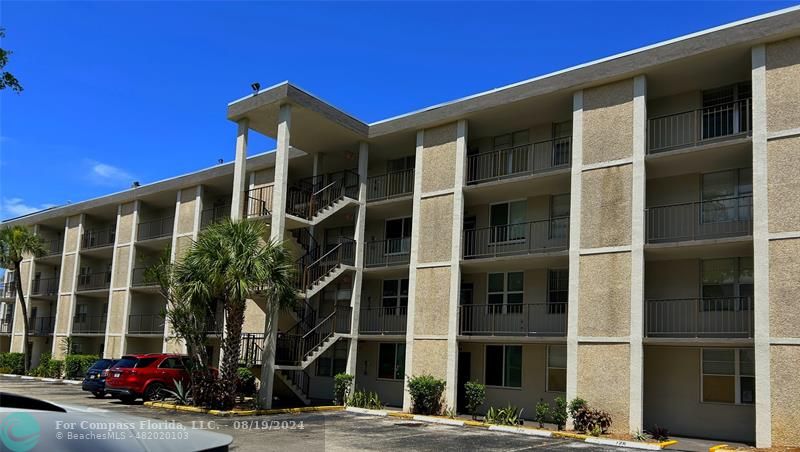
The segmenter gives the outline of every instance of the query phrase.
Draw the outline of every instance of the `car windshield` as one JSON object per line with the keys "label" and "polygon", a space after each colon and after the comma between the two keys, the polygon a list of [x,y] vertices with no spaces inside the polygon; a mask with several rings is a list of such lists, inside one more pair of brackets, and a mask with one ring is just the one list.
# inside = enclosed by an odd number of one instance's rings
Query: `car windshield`
{"label": "car windshield", "polygon": [[92,365],[91,369],[106,369],[110,367],[113,362],[113,360],[107,359],[102,359],[97,361]]}

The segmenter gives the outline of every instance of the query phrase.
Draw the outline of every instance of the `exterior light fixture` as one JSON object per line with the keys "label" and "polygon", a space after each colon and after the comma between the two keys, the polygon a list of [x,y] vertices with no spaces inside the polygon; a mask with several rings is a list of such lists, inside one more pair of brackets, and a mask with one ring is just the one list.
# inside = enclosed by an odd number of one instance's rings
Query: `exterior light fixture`
{"label": "exterior light fixture", "polygon": [[251,84],[251,88],[252,88],[254,94],[257,94],[260,89],[260,84],[259,82],[255,82]]}

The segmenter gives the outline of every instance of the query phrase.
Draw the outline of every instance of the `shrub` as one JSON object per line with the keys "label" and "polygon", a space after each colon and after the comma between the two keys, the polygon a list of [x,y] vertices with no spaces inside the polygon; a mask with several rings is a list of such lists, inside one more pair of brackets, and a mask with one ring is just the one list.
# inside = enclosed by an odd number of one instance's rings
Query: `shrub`
{"label": "shrub", "polygon": [[544,428],[544,425],[551,410],[549,404],[542,399],[540,399],[535,408],[535,418],[540,428]]}
{"label": "shrub", "polygon": [[5,368],[9,370],[7,373],[16,374],[20,375],[24,374],[24,357],[22,353],[17,353],[0,353],[0,368]]}
{"label": "shrub", "polygon": [[63,372],[63,361],[51,359],[51,354],[46,352],[41,354],[40,360],[36,368],[30,370],[29,374],[37,377],[56,378],[60,378]]}
{"label": "shrub", "polygon": [[408,388],[412,401],[412,412],[420,414],[433,415],[441,414],[442,408],[442,396],[446,385],[445,381],[426,374],[427,375],[415,376],[409,379]]}
{"label": "shrub", "polygon": [[236,391],[238,396],[246,397],[253,396],[256,392],[256,379],[251,370],[246,367],[240,367],[237,371],[237,378]]}
{"label": "shrub", "polygon": [[355,390],[348,401],[347,406],[371,409],[382,409],[383,405],[380,400],[378,394],[374,392],[370,392]]}
{"label": "shrub", "polygon": [[468,413],[475,419],[477,410],[484,404],[485,398],[485,386],[475,381],[472,381],[465,383],[465,402]]}
{"label": "shrub", "polygon": [[574,420],[579,409],[587,406],[589,404],[584,399],[577,397],[570,401],[567,408],[570,419],[571,418]]}
{"label": "shrub", "polygon": [[12,373],[12,369],[10,368],[4,367],[0,367],[0,374],[8,374]]}
{"label": "shrub", "polygon": [[567,404],[565,399],[561,397],[557,397],[554,399],[555,407],[551,408],[550,413],[550,417],[552,422],[556,424],[558,430],[563,430],[564,426],[565,426],[568,413],[567,412]]}
{"label": "shrub", "polygon": [[576,431],[583,432],[587,432],[593,435],[597,432],[597,435],[606,433],[612,424],[612,420],[610,414],[604,411],[590,408],[586,402],[576,404],[574,399],[570,404],[570,410],[575,409],[575,411],[572,415],[574,427]]}
{"label": "shrub", "polygon": [[65,372],[65,378],[72,379],[83,378],[88,370],[98,359],[98,357],[94,355],[67,355],[64,362]]}
{"label": "shrub", "polygon": [[348,398],[353,380],[355,376],[345,373],[339,373],[334,376],[334,394],[333,403],[336,405],[343,405]]}
{"label": "shrub", "polygon": [[490,407],[487,412],[486,418],[486,422],[492,424],[516,426],[523,424],[522,415],[523,410],[509,404],[506,408],[498,408]]}
{"label": "shrub", "polygon": [[60,360],[50,360],[48,364],[47,377],[52,378],[61,378],[63,374],[64,368],[64,361]]}
{"label": "shrub", "polygon": [[648,432],[651,437],[655,440],[660,442],[669,440],[669,430],[663,427],[657,426],[659,425],[654,425]]}

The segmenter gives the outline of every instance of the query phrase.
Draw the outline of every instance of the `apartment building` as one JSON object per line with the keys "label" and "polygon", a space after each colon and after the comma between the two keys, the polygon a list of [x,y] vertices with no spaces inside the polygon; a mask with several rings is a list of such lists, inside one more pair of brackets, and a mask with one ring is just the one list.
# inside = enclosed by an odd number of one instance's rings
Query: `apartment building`
{"label": "apartment building", "polygon": [[[368,125],[286,81],[228,104],[228,118],[238,124],[234,162],[89,201],[52,209],[5,222],[28,225],[48,242],[48,255],[25,261],[20,275],[30,306],[33,363],[44,350],[60,356],[67,336],[75,349],[115,358],[125,353],[181,350],[159,314],[165,305],[145,270],[167,251],[176,260],[203,228],[222,217],[251,218],[269,223],[271,238],[285,242],[298,255],[298,305],[279,316],[279,332],[266,339],[264,299],[249,300],[244,329],[242,363],[271,369],[266,384],[277,394],[304,402],[330,397],[335,373],[346,371],[356,376],[356,387],[378,392],[384,403],[410,409],[404,383],[409,376],[429,373],[447,380],[446,405],[461,408],[464,382],[475,379],[487,385],[487,407],[512,403],[532,413],[538,400],[580,396],[612,414],[615,430],[625,432],[660,425],[679,435],[754,442],[759,446],[800,444],[800,303],[800,8],[792,8],[665,42]],[[7,271],[0,306],[0,350],[22,350],[20,314],[8,284],[18,276]],[[248,134],[252,131],[276,139],[276,151],[248,157]],[[209,319],[210,349],[218,360],[220,316]],[[264,341],[276,343],[275,361],[261,362]]]}

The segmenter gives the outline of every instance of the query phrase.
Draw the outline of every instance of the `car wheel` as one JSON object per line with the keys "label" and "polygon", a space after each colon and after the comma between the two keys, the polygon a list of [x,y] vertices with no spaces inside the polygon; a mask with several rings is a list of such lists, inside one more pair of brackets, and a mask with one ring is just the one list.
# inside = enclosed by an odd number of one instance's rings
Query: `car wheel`
{"label": "car wheel", "polygon": [[131,404],[135,401],[135,397],[131,396],[122,396],[121,395],[120,400],[123,404]]}
{"label": "car wheel", "polygon": [[92,394],[97,398],[104,398],[105,396],[105,392],[103,391],[94,391]]}
{"label": "car wheel", "polygon": [[147,386],[144,393],[144,401],[159,401],[163,399],[163,395],[161,391],[164,387],[164,385],[158,382],[154,382]]}

